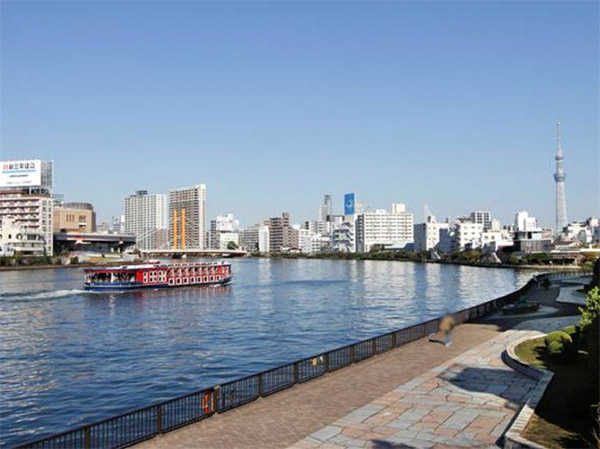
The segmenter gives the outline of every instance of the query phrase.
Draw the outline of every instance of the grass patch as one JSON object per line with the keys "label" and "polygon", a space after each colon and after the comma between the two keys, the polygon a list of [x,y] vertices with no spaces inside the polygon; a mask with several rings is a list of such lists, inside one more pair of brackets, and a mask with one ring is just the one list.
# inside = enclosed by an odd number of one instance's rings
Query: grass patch
{"label": "grass patch", "polygon": [[554,376],[522,435],[523,437],[549,448],[584,448],[595,447],[593,433],[594,426],[588,405],[591,405],[592,391],[590,384],[586,353],[580,350],[576,362],[567,364],[558,363],[550,359],[546,354],[544,337],[524,341],[515,348],[516,355],[524,362],[553,372]]}

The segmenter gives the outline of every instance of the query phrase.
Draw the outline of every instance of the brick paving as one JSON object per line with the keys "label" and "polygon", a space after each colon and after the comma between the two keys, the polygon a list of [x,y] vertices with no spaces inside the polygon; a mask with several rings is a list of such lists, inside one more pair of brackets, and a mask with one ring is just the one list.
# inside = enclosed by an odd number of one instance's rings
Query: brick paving
{"label": "brick paving", "polygon": [[501,354],[510,343],[526,338],[533,337],[578,321],[579,316],[566,317],[532,320],[521,323],[515,327],[447,362],[443,363],[364,406],[337,420],[292,445],[289,449],[336,449],[359,448],[377,449],[392,448],[428,448],[469,447],[496,448],[503,434],[531,391],[538,382],[514,371],[502,362]]}

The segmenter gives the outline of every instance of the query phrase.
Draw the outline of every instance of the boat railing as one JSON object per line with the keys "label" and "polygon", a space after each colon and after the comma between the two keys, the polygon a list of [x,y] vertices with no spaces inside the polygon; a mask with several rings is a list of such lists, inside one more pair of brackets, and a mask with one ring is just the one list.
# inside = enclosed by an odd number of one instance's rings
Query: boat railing
{"label": "boat railing", "polygon": [[[62,447],[89,449],[94,448],[122,448],[231,409],[315,378],[388,351],[437,332],[442,316],[424,322],[389,332],[327,351],[235,380],[210,387],[95,422],[61,433],[18,446],[19,449],[40,449]],[[506,305],[516,302],[536,281],[532,278],[521,288],[501,297],[453,313],[456,324],[472,321],[494,312]],[[588,272],[570,272],[570,275],[584,275]],[[551,273],[550,278],[559,278],[558,273]]]}

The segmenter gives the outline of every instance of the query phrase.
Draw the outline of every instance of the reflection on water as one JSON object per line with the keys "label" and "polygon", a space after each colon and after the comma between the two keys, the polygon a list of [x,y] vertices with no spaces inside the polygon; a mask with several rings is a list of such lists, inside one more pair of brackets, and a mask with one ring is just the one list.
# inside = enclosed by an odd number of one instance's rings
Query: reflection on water
{"label": "reflection on water", "polygon": [[0,427],[2,446],[11,446],[27,439],[61,431],[77,425],[258,371],[318,352],[457,310],[508,293],[524,283],[531,274],[505,270],[404,262],[374,261],[292,260],[246,259],[233,261],[234,283],[228,286],[98,294],[81,291],[83,271],[77,269],[1,272],[0,277],[0,341],[1,404]]}

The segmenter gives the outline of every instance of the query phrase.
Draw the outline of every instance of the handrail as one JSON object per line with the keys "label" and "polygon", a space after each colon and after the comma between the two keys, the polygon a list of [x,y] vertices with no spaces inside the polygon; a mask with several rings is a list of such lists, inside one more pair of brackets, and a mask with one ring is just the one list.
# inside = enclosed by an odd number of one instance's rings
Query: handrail
{"label": "handrail", "polygon": [[[151,438],[155,436],[239,406],[352,364],[427,336],[438,331],[440,317],[356,342],[257,373],[140,408],[20,445],[16,449],[75,448],[122,448]],[[535,282],[533,277],[523,286],[515,291],[501,297],[463,309],[453,314],[457,324],[477,319],[519,299]],[[545,273],[536,277],[558,278],[560,273]],[[560,277],[589,274],[585,271],[576,271]]]}

